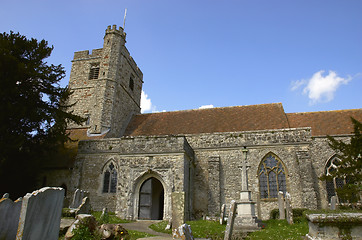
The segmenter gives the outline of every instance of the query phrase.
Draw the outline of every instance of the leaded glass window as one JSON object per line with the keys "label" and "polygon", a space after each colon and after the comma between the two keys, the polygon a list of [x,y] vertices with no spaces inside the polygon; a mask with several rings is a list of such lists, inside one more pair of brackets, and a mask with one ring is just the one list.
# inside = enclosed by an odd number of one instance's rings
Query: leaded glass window
{"label": "leaded glass window", "polygon": [[117,171],[113,162],[111,162],[105,169],[103,175],[103,193],[114,193],[116,192],[117,182]]}
{"label": "leaded glass window", "polygon": [[285,178],[286,173],[282,163],[274,154],[270,153],[264,158],[260,164],[258,172],[259,180],[259,187],[260,195],[261,199],[278,198],[278,192],[281,191],[284,193],[286,192],[286,176]]}
{"label": "leaded glass window", "polygon": [[[326,180],[326,187],[328,202],[331,202],[331,198],[332,196],[336,196],[337,194],[335,190],[338,188],[342,188],[346,183],[346,179],[344,178],[332,178],[334,179]],[[327,177],[332,175],[330,174],[337,170],[337,162],[340,161],[342,161],[336,156],[332,158],[331,158],[326,165],[325,173]],[[340,198],[339,201],[341,201]]]}

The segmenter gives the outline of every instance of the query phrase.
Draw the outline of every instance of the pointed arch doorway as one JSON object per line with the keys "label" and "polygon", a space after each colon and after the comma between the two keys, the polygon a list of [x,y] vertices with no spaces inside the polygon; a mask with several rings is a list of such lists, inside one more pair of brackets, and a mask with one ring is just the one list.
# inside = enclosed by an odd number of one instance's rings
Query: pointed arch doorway
{"label": "pointed arch doorway", "polygon": [[138,218],[142,219],[163,220],[164,202],[164,189],[162,183],[157,179],[152,177],[144,181],[140,188],[139,195],[139,207]]}

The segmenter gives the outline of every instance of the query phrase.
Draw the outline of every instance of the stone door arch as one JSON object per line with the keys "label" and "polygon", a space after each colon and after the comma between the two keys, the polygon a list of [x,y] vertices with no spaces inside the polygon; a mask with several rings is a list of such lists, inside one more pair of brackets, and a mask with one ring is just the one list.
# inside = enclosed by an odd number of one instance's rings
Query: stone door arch
{"label": "stone door arch", "polygon": [[158,179],[154,177],[150,177],[144,181],[141,185],[139,193],[138,219],[143,219],[162,220],[164,211],[164,200],[165,192],[162,183]]}

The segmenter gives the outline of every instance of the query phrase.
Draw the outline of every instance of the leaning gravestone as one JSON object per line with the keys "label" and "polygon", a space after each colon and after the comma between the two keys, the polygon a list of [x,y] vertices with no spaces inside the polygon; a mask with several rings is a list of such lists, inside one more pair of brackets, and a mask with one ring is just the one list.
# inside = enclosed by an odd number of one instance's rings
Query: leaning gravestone
{"label": "leaning gravestone", "polygon": [[82,199],[83,201],[84,197],[88,197],[89,193],[87,191],[79,190],[81,189],[76,189],[75,194],[74,192],[73,200],[70,206],[68,207],[71,208],[78,208],[82,203]]}
{"label": "leaning gravestone", "polygon": [[337,198],[336,196],[332,196],[331,199],[330,209],[332,210],[336,210],[336,206]]}
{"label": "leaning gravestone", "polygon": [[18,227],[18,225],[20,213],[22,202],[18,200],[14,202],[10,199],[8,197],[0,199],[0,239],[15,239]]}
{"label": "leaning gravestone", "polygon": [[86,198],[83,198],[82,202],[78,208],[76,209],[75,213],[76,215],[81,214],[90,214],[91,212],[91,208],[90,201],[88,197],[84,197]]}
{"label": "leaning gravestone", "polygon": [[225,231],[224,240],[231,240],[233,228],[235,216],[236,214],[236,209],[237,205],[235,201],[236,200],[232,200],[230,206],[230,208],[228,218],[226,229]]}
{"label": "leaning gravestone", "polygon": [[279,191],[278,194],[278,201],[279,215],[279,219],[285,219],[285,215],[284,202],[283,192],[281,191]]}
{"label": "leaning gravestone", "polygon": [[64,189],[60,188],[46,187],[31,193],[26,194],[24,198],[23,198],[18,227],[16,238],[16,240],[27,239],[38,239],[57,240],[59,236],[60,222],[63,203],[64,197]]}
{"label": "leaning gravestone", "polygon": [[286,204],[286,215],[288,224],[293,224],[293,214],[291,204],[291,197],[289,193],[287,191],[286,196],[285,202]]}
{"label": "leaning gravestone", "polygon": [[220,223],[221,225],[225,223],[226,208],[226,205],[224,204],[222,204],[220,218]]}

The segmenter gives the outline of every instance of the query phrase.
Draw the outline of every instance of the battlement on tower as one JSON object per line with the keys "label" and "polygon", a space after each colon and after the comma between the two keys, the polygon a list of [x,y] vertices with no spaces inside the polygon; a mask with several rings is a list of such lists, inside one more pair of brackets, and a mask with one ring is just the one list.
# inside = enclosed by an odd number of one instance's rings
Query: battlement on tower
{"label": "battlement on tower", "polygon": [[109,25],[106,30],[106,34],[114,33],[124,36],[124,38],[126,37],[126,33],[125,33],[123,28],[121,27],[120,26],[118,30],[117,31],[117,27],[116,25],[112,25],[112,28],[111,25]]}
{"label": "battlement on tower", "polygon": [[81,60],[86,59],[97,58],[101,57],[103,52],[103,48],[99,48],[101,49],[93,49],[91,53],[92,54],[89,54],[89,50],[80,51],[76,52],[74,52],[74,57],[73,61],[76,60]]}

